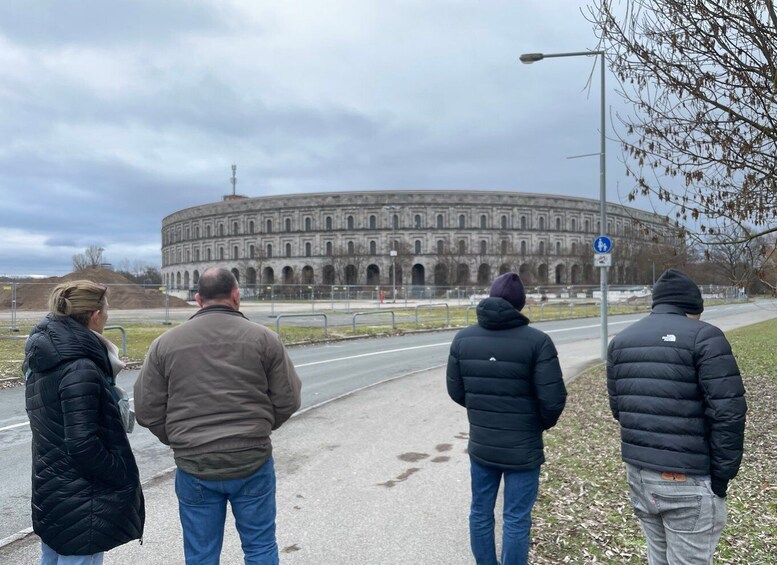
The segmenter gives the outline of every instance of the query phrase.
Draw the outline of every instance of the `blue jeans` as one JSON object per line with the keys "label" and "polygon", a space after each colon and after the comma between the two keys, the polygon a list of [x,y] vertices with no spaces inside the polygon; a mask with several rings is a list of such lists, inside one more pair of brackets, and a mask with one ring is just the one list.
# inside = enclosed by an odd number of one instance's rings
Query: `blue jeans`
{"label": "blue jeans", "polygon": [[184,553],[187,565],[218,565],[222,548],[227,501],[230,503],[239,535],[246,565],[277,565],[279,561],[275,532],[276,503],[275,498],[276,486],[273,460],[271,457],[258,471],[244,478],[224,481],[202,480],[177,468],[175,486],[179,504],[179,513],[183,531]]}
{"label": "blue jeans", "polygon": [[635,512],[647,541],[648,565],[708,565],[713,563],[713,555],[726,523],[726,502],[711,491],[710,476],[667,474],[626,463],[630,495]]}
{"label": "blue jeans", "polygon": [[538,495],[540,468],[524,471],[505,471],[479,464],[471,458],[471,482],[472,498],[470,514],[470,539],[472,552],[478,565],[498,565],[496,554],[494,530],[495,526],[494,509],[502,476],[504,481],[503,533],[501,560],[501,565],[524,565],[528,562],[531,522],[531,511]]}
{"label": "blue jeans", "polygon": [[39,565],[102,565],[103,561],[104,553],[102,552],[90,555],[60,555],[53,549],[41,541],[41,557],[39,561]]}

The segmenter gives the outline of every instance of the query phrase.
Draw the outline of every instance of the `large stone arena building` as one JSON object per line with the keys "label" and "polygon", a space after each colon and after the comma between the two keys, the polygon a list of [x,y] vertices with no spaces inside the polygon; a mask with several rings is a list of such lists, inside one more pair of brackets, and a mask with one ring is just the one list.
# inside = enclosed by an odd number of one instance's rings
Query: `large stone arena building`
{"label": "large stone arena building", "polygon": [[[162,274],[169,289],[193,289],[205,268],[219,266],[231,270],[245,289],[262,285],[367,285],[387,288],[420,287],[486,286],[497,274],[511,270],[518,271],[528,285],[594,285],[599,278],[593,263],[593,241],[600,233],[598,200],[565,196],[496,191],[405,190],[319,193],[258,197],[225,196],[222,201],[184,209],[165,217],[162,224]],[[613,240],[613,265],[608,272],[611,284],[634,284],[644,282],[637,279],[636,251],[657,241],[665,243],[674,237],[672,229],[658,215],[608,202],[606,234]]]}

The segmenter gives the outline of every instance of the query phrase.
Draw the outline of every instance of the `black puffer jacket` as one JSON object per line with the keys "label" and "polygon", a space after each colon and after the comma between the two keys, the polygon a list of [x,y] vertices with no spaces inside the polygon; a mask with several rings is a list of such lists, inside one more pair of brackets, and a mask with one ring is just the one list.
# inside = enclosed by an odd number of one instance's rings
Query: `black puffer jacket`
{"label": "black puffer jacket", "polygon": [[710,474],[714,480],[727,481],[737,474],[742,459],[746,406],[743,383],[729,344],[720,329],[699,320],[688,318],[680,308],[666,303],[654,306],[653,313],[619,333],[610,343],[607,364],[607,383],[612,414],[621,423],[622,459],[628,463],[656,470],[702,475]]}
{"label": "black puffer jacket", "polygon": [[110,366],[105,348],[91,331],[69,317],[59,318],[49,315],[33,329],[27,342],[25,366],[31,370],[26,383],[26,406],[32,432],[32,517],[34,530],[47,545],[62,555],[87,555],[105,551],[142,536],[145,514],[138,469],[120,418],[119,410],[106,381]]}
{"label": "black puffer jacket", "polygon": [[447,386],[450,397],[456,402],[466,407],[470,425],[469,455],[481,464],[507,470],[529,470],[540,466],[545,461],[542,433],[555,425],[565,405],[566,391],[554,344],[547,334],[528,326],[529,320],[502,298],[486,298],[477,307],[478,325],[460,331],[452,342],[447,368]]}

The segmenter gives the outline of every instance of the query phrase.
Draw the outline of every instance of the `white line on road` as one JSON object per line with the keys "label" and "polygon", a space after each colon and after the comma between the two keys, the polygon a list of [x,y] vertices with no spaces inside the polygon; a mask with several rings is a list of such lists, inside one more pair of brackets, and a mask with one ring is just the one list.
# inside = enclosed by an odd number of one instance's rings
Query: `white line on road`
{"label": "white line on road", "polygon": [[24,422],[2,427],[0,427],[0,432],[20,427],[29,425],[29,421]]}

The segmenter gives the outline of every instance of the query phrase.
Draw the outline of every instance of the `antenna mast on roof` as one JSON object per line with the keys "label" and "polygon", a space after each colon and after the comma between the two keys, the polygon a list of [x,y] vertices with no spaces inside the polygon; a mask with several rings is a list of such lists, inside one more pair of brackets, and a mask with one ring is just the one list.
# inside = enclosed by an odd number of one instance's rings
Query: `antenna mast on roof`
{"label": "antenna mast on roof", "polygon": [[232,164],[231,169],[232,167],[232,176],[230,180],[232,185],[232,196],[235,197],[236,195],[236,185],[237,181],[236,174],[236,164]]}

